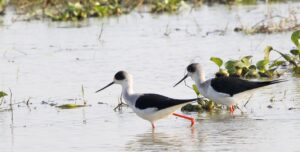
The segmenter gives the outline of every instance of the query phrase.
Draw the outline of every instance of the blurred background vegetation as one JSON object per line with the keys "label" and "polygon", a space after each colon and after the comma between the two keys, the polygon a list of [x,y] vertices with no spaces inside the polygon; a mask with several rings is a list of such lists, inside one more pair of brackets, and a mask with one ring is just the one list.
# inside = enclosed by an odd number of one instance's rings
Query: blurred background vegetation
{"label": "blurred background vegetation", "polygon": [[220,4],[231,5],[239,4],[250,5],[254,5],[258,3],[262,3],[269,2],[267,3],[278,2],[284,2],[287,0],[220,0],[9,0],[11,1],[0,0],[0,14],[4,14],[5,8],[7,6],[12,6],[16,10],[17,14],[24,15],[31,19],[49,18],[56,21],[82,20],[91,17],[101,17],[116,16],[128,13],[135,9],[144,10],[151,13],[176,13],[183,6],[189,6],[192,8],[199,7],[203,4],[211,5],[216,3]]}

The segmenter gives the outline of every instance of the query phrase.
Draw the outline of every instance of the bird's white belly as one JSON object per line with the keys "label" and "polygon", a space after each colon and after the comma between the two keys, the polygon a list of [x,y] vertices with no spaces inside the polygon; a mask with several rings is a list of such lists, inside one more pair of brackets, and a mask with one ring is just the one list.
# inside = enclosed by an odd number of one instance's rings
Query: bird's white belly
{"label": "bird's white belly", "polygon": [[158,110],[155,108],[149,108],[141,110],[135,108],[134,111],[136,114],[142,118],[151,122],[153,122],[160,119],[164,118],[175,112],[176,110],[180,108],[184,105],[186,104],[182,104],[180,105],[179,105],[168,108],[156,111]]}
{"label": "bird's white belly", "polygon": [[230,96],[230,95],[222,93],[220,93],[214,90],[213,88],[209,87],[205,95],[205,97],[209,99],[218,104],[221,104],[229,106],[236,104],[236,100],[234,99],[235,98]]}

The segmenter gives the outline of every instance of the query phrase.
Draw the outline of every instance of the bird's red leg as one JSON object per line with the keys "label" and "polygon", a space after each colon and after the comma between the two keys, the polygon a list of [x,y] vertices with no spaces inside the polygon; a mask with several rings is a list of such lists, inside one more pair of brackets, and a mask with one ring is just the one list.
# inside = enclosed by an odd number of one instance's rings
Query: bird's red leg
{"label": "bird's red leg", "polygon": [[234,105],[231,105],[230,108],[230,113],[233,113],[234,111]]}
{"label": "bird's red leg", "polygon": [[191,121],[191,125],[192,127],[195,123],[195,119],[194,118],[183,115],[175,113],[172,114],[175,116],[177,116],[182,118],[187,119]]}
{"label": "bird's red leg", "polygon": [[153,122],[151,122],[152,128],[155,129],[155,126]]}

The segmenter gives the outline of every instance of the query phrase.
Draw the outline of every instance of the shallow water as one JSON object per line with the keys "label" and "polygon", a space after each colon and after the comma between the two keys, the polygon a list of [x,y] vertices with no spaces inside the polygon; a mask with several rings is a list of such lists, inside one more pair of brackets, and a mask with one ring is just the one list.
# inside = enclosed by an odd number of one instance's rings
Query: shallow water
{"label": "shallow water", "polygon": [[[10,112],[0,112],[0,146],[1,152],[12,151],[30,152],[35,151],[124,151],[160,151],[164,150],[175,151],[299,151],[300,123],[299,98],[300,84],[298,78],[291,78],[288,82],[260,89],[252,98],[246,109],[247,114],[241,114],[237,111],[233,118],[226,112],[218,113],[190,114],[198,120],[194,128],[189,128],[189,122],[171,116],[157,123],[157,129],[153,132],[149,123],[139,118],[130,109],[125,108],[120,112],[114,112],[113,108],[117,103],[121,91],[119,86],[114,86],[98,94],[93,93],[111,81],[114,74],[121,69],[129,71],[133,75],[136,92],[153,92],[176,98],[189,98],[195,96],[193,91],[182,85],[173,89],[172,85],[182,77],[186,66],[194,59],[202,64],[207,72],[207,77],[212,77],[217,67],[208,60],[212,56],[217,56],[225,59],[236,58],[247,55],[253,55],[255,60],[263,57],[263,50],[266,45],[271,45],[279,50],[288,50],[294,45],[289,41],[291,32],[267,35],[263,34],[253,35],[244,35],[240,33],[234,33],[232,29],[240,23],[236,19],[239,14],[244,25],[252,25],[261,20],[268,8],[282,15],[288,14],[286,10],[300,7],[299,3],[290,3],[286,4],[275,4],[268,7],[264,5],[227,7],[218,5],[212,7],[204,6],[198,10],[190,12],[186,11],[178,15],[167,15],[155,16],[145,13],[141,14],[135,13],[117,18],[98,20],[94,19],[86,22],[87,26],[79,28],[71,27],[67,24],[37,21],[25,22],[12,22],[9,18],[15,15],[11,13],[4,17],[4,26],[0,27],[0,75],[0,89],[8,92],[8,87],[12,90],[14,103],[29,99],[32,104],[29,108],[23,105],[14,107],[14,118],[12,123]],[[44,101],[54,101],[60,104],[69,103],[69,99],[76,99],[81,98],[81,88],[83,84],[85,92],[85,98],[91,106],[86,108],[62,110],[40,103]],[[217,33],[205,34],[218,29],[223,29],[228,24],[228,29],[224,37]],[[104,28],[100,41],[99,37],[102,23]],[[273,96],[276,102],[269,102]],[[165,36],[166,30],[169,36]]]}

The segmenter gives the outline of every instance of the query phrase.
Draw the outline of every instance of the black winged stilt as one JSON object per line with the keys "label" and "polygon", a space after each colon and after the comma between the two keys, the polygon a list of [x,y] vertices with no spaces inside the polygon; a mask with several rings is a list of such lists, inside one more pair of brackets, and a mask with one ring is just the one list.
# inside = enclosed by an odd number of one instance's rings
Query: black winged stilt
{"label": "black winged stilt", "polygon": [[114,84],[118,84],[122,86],[122,97],[132,110],[140,117],[144,119],[149,121],[152,125],[153,128],[155,128],[154,122],[160,119],[167,117],[167,116],[172,114],[179,117],[190,120],[191,122],[191,126],[193,126],[195,122],[194,118],[179,114],[174,112],[186,104],[193,101],[197,100],[197,98],[193,99],[174,99],[164,96],[157,94],[135,93],[133,90],[133,82],[132,78],[130,74],[124,71],[120,71],[115,74],[113,81],[101,89],[97,91],[96,92],[96,93],[101,91]]}
{"label": "black winged stilt", "polygon": [[230,108],[230,112],[233,113],[234,109],[234,105],[235,105],[239,102],[236,96],[242,97],[241,94],[245,94],[244,95],[248,94],[253,90],[262,87],[286,81],[287,80],[283,80],[261,81],[250,81],[234,77],[219,77],[206,80],[204,71],[199,63],[193,63],[187,66],[187,73],[179,82],[174,85],[174,87],[181,83],[183,81],[188,77],[192,77],[191,78],[195,83],[200,93],[205,97],[217,103],[229,106]]}

